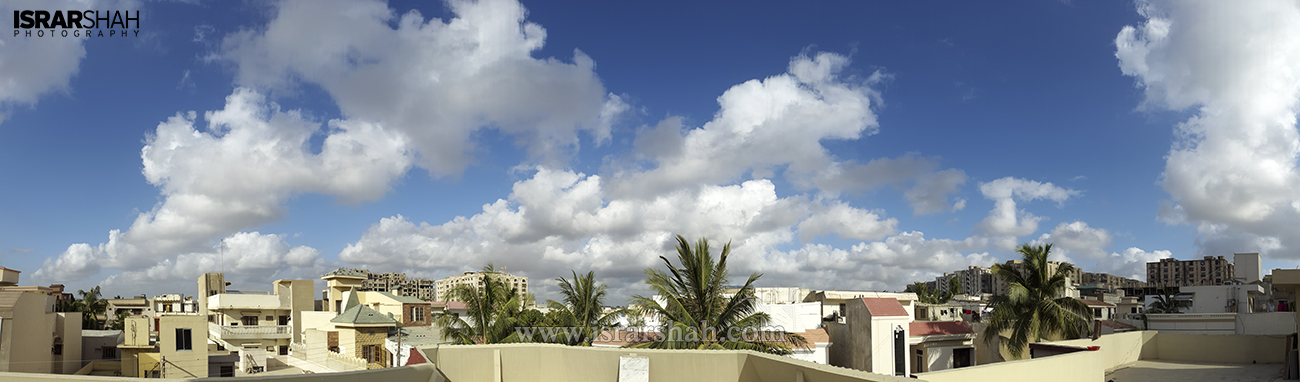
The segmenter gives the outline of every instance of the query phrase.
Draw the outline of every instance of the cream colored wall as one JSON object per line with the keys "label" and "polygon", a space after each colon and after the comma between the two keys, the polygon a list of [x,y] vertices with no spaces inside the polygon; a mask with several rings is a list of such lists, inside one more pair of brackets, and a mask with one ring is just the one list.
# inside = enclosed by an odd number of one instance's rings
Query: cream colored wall
{"label": "cream colored wall", "polygon": [[[205,317],[197,316],[174,315],[160,317],[160,328],[158,338],[158,345],[163,362],[163,375],[169,378],[194,377],[208,377],[207,323]],[[192,350],[176,350],[176,329],[190,328],[190,339]]]}
{"label": "cream colored wall", "polygon": [[1112,370],[1122,365],[1137,361],[1141,359],[1158,359],[1159,349],[1157,342],[1152,340],[1158,336],[1170,336],[1168,333],[1158,333],[1154,331],[1136,331],[1132,332],[1118,333],[1101,336],[1098,340],[1082,339],[1051,342],[1060,345],[1085,347],[1092,346],[1099,346],[1103,365],[1107,371]]}
{"label": "cream colored wall", "polygon": [[[422,364],[407,367],[348,372],[289,375],[270,375],[256,374],[237,378],[241,382],[257,382],[261,381],[278,382],[341,382],[364,381],[423,382],[443,382],[447,380],[440,377],[432,364]],[[71,381],[102,382],[120,382],[124,380],[120,377],[92,376],[84,375],[59,375],[16,373],[0,373],[0,380],[7,382],[48,382]]]}
{"label": "cream colored wall", "polygon": [[73,374],[82,367],[82,339],[81,335],[82,317],[80,313],[51,313],[46,315],[56,320],[55,336],[63,340],[62,356],[53,356],[55,363],[52,367],[53,372],[67,374]]}
{"label": "cream colored wall", "polygon": [[331,331],[335,330],[335,326],[329,321],[337,316],[337,313],[325,311],[326,312],[302,312],[302,330],[314,329],[324,331]]}
{"label": "cream colored wall", "polygon": [[350,355],[356,353],[356,332],[350,328],[338,328],[338,334],[339,354],[346,354]]}
{"label": "cream colored wall", "polygon": [[1176,361],[1218,363],[1284,363],[1286,339],[1282,336],[1207,335],[1197,334],[1161,333],[1155,337],[1158,351],[1158,359]]}
{"label": "cream colored wall", "polygon": [[1100,352],[1084,351],[1048,357],[945,370],[918,374],[919,379],[934,382],[956,382],[989,381],[1010,382],[1051,380],[1055,382],[1090,382],[1105,381],[1105,371],[1103,367],[1103,358]]}
{"label": "cream colored wall", "polygon": [[53,337],[50,335],[55,332],[55,321],[47,309],[47,298],[54,299],[44,294],[26,292],[20,295],[8,317],[3,317],[3,326],[0,330],[0,352],[0,371],[9,371],[35,373],[51,373],[53,357],[52,352]]}
{"label": "cream colored wall", "polygon": [[[894,317],[872,317],[871,322],[871,330],[872,337],[870,341],[871,353],[871,367],[868,371],[883,374],[893,375],[895,371],[895,359],[894,330],[900,326],[904,332],[904,342],[908,337],[910,316],[902,316]],[[905,356],[904,370],[910,372],[914,356]],[[904,351],[910,347],[904,346]]]}
{"label": "cream colored wall", "polygon": [[550,344],[502,344],[498,345],[453,345],[421,349],[440,369],[449,380],[460,382],[494,381],[495,374],[499,372],[502,381],[520,380],[541,382],[560,381],[616,381],[620,356],[632,355],[649,358],[649,380],[653,382],[732,382],[797,381],[802,373],[802,380],[825,382],[874,381],[915,381],[911,379],[876,374],[801,361],[780,356],[744,351],[704,350],[668,350],[574,347]]}

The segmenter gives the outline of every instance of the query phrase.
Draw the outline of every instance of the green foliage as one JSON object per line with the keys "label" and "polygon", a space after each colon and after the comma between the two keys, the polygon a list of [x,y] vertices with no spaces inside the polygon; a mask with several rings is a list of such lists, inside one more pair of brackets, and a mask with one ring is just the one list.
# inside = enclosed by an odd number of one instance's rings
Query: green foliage
{"label": "green foliage", "polygon": [[[691,349],[745,349],[777,354],[788,354],[792,352],[789,344],[796,346],[807,346],[806,340],[800,336],[784,332],[770,332],[763,328],[771,320],[767,314],[755,311],[756,300],[752,287],[762,274],[754,272],[730,299],[722,296],[728,281],[727,259],[730,254],[730,243],[724,246],[716,263],[710,252],[707,240],[701,238],[693,249],[685,239],[679,235],[677,248],[679,267],[674,265],[668,258],[660,256],[668,272],[651,268],[644,271],[648,276],[646,283],[656,294],[666,299],[666,304],[662,306],[649,297],[633,296],[633,304],[646,313],[656,314],[662,321],[661,333],[665,336],[663,341],[647,342],[631,346],[645,348]],[[729,335],[743,332],[761,336],[739,339]]]}
{"label": "green foliage", "polygon": [[953,296],[962,293],[960,281],[956,276],[949,278],[949,285],[946,291],[931,290],[927,284],[922,282],[915,282],[908,286],[906,291],[916,293],[920,302],[928,304],[944,304],[951,300]]}
{"label": "green foliage", "polygon": [[1181,309],[1187,307],[1187,301],[1175,299],[1179,293],[1177,289],[1169,287],[1164,287],[1160,294],[1154,295],[1154,300],[1149,309],[1145,312],[1155,314],[1173,314],[1182,313]]}
{"label": "green foliage", "polygon": [[[442,328],[443,338],[456,344],[488,344],[521,342],[522,340],[515,330],[525,314],[524,305],[533,298],[531,294],[521,295],[511,286],[499,278],[493,264],[489,263],[483,268],[484,284],[481,288],[463,284],[455,286],[448,292],[449,300],[465,302],[468,307],[467,316],[459,317],[448,311],[438,314],[435,318],[435,324]],[[537,317],[529,315],[533,320]]]}
{"label": "green foliage", "polygon": [[78,308],[83,314],[83,329],[89,329],[94,330],[102,328],[98,318],[104,314],[107,308],[107,300],[101,298],[100,286],[96,286],[88,291],[79,289],[78,293],[81,297],[81,301],[78,302],[80,306],[72,306]]}
{"label": "green foliage", "polygon": [[1020,355],[1030,342],[1040,342],[1044,336],[1056,334],[1068,338],[1077,338],[1090,332],[1089,324],[1092,318],[1091,309],[1083,302],[1075,298],[1063,296],[1069,273],[1074,270],[1073,264],[1063,263],[1053,273],[1049,273],[1047,261],[1052,245],[1033,247],[1025,243],[1017,252],[1023,256],[1024,272],[1003,264],[995,264],[990,271],[1009,284],[1009,293],[1005,296],[994,296],[991,301],[993,311],[987,318],[988,325],[984,334],[989,343],[1007,329],[1012,333],[1007,341],[1007,348],[1013,354]]}
{"label": "green foliage", "polygon": [[557,313],[556,317],[561,326],[578,328],[576,334],[573,338],[565,338],[559,341],[571,345],[590,346],[592,341],[604,330],[613,326],[615,318],[624,311],[620,309],[604,313],[604,301],[607,294],[607,285],[598,285],[595,281],[593,270],[584,276],[580,276],[573,272],[573,281],[561,277],[557,279],[563,301],[547,301],[551,311]]}

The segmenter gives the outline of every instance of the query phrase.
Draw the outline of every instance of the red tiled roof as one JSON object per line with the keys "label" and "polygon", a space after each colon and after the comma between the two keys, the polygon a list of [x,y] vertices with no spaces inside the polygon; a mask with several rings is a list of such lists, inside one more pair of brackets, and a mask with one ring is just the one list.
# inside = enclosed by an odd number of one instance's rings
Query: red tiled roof
{"label": "red tiled roof", "polygon": [[1097,300],[1083,299],[1077,299],[1083,302],[1088,306],[1105,307],[1115,307],[1115,305],[1107,302]]}
{"label": "red tiled roof", "polygon": [[445,303],[446,309],[451,310],[460,310],[467,309],[468,307],[467,303],[458,301],[450,301]]}
{"label": "red tiled roof", "polygon": [[1113,320],[1099,320],[1102,325],[1118,330],[1134,330],[1138,329],[1135,326]]}
{"label": "red tiled roof", "polygon": [[974,334],[974,332],[968,323],[961,321],[914,321],[909,324],[909,337],[917,337],[935,335],[966,334]]}
{"label": "red tiled roof", "polygon": [[417,349],[411,349],[415,351],[410,352],[408,359],[405,366],[427,363],[427,359],[423,356],[422,352]]}
{"label": "red tiled roof", "polygon": [[896,298],[861,298],[864,304],[873,317],[899,316],[908,316],[907,312]]}

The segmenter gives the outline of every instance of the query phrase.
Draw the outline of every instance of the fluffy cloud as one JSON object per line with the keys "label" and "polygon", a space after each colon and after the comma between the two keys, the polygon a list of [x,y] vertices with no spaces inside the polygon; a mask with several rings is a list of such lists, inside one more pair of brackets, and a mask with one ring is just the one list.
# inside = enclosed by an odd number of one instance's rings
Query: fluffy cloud
{"label": "fluffy cloud", "polygon": [[547,33],[540,25],[525,21],[526,9],[514,0],[448,1],[448,7],[457,17],[451,20],[427,19],[415,10],[398,16],[381,1],[293,1],[279,3],[275,16],[266,27],[227,35],[216,58],[238,65],[237,82],[257,88],[292,89],[295,80],[318,85],[330,94],[347,118],[364,120],[407,136],[418,155],[418,165],[437,175],[458,175],[472,160],[475,148],[471,133],[484,128],[495,128],[516,138],[541,164],[564,165],[570,152],[578,148],[578,131],[586,131],[597,143],[610,139],[610,123],[629,107],[617,96],[607,95],[594,70],[594,60],[575,50],[572,63],[531,57],[542,47]]}
{"label": "fluffy cloud", "polygon": [[1111,253],[1106,261],[1101,261],[1097,263],[1098,267],[1095,272],[1103,272],[1118,276],[1146,281],[1146,263],[1151,262],[1158,262],[1160,259],[1172,257],[1171,251],[1165,250],[1147,251],[1134,247],[1126,248],[1122,253]]}
{"label": "fluffy cloud", "polygon": [[[71,78],[77,74],[82,59],[86,56],[85,37],[47,38],[35,37],[36,30],[32,29],[33,37],[15,36],[8,33],[0,36],[0,122],[4,121],[9,109],[19,105],[34,105],[42,95],[54,92],[68,92]],[[6,2],[0,9],[0,13],[8,15],[17,10],[56,9],[101,9],[103,1],[68,1],[54,2],[39,0],[15,0]],[[134,9],[133,4],[119,4]]]}
{"label": "fluffy cloud", "polygon": [[775,168],[785,167],[784,177],[802,190],[816,189],[832,197],[842,192],[872,190],[885,186],[906,187],[906,198],[912,203],[915,215],[958,210],[948,203],[948,197],[967,181],[965,173],[954,169],[938,171],[939,159],[910,154],[897,158],[881,158],[862,164],[851,161],[838,161],[821,143],[825,140],[854,140],[875,134],[879,128],[873,108],[881,103],[880,94],[870,87],[889,77],[878,71],[865,79],[840,75],[849,62],[847,57],[832,53],[794,56],[785,73],[758,80],[751,80],[728,89],[718,99],[720,109],[711,121],[698,128],[685,131],[679,118],[668,118],[651,128],[641,128],[635,141],[636,157],[654,163],[654,169],[627,168],[617,174],[611,192],[621,196],[644,197],[703,184],[720,184],[735,181],[748,172],[754,178],[770,177]]}
{"label": "fluffy cloud", "polygon": [[[227,97],[225,109],[205,113],[206,129],[196,128],[196,112],[178,114],[159,125],[142,150],[145,178],[160,189],[165,198],[151,210],[140,214],[127,231],[112,230],[108,242],[97,246],[74,244],[58,257],[47,261],[35,274],[38,279],[77,280],[95,274],[102,267],[127,269],[145,267],[175,254],[202,250],[219,236],[280,219],[284,213],[284,201],[296,194],[310,192],[332,195],[346,202],[373,200],[383,196],[397,178],[408,170],[412,161],[402,135],[384,131],[370,123],[333,119],[324,133],[318,124],[305,119],[298,111],[282,111],[253,90],[239,89]],[[310,137],[322,133],[326,134],[318,153],[311,152]]]}
{"label": "fluffy cloud", "polygon": [[123,272],[109,277],[101,284],[106,288],[133,290],[191,290],[198,276],[206,272],[220,272],[224,270],[226,281],[232,282],[232,289],[265,290],[267,285],[260,285],[278,279],[315,279],[328,270],[329,266],[319,255],[319,250],[305,246],[292,247],[284,241],[283,235],[261,234],[257,232],[240,232],[226,238],[221,242],[224,247],[212,248],[207,251],[183,254],[162,261],[143,270]]}
{"label": "fluffy cloud", "polygon": [[994,207],[986,218],[975,226],[977,231],[996,238],[997,247],[1008,250],[1017,246],[1016,238],[1034,233],[1038,228],[1038,223],[1042,218],[1017,207],[1017,202],[1028,202],[1040,199],[1055,201],[1059,204],[1072,197],[1079,195],[1079,191],[1058,187],[1049,182],[1045,183],[1018,178],[1006,177],[985,183],[981,183],[980,190],[985,198],[994,201]]}
{"label": "fluffy cloud", "polygon": [[[343,261],[361,266],[388,269],[404,269],[423,274],[443,275],[476,268],[489,261],[526,275],[564,275],[572,269],[593,270],[616,289],[618,299],[640,292],[644,268],[659,266],[658,256],[672,253],[674,234],[712,238],[715,252],[729,239],[736,255],[731,260],[736,273],[765,272],[765,285],[801,285],[826,288],[845,287],[844,281],[865,288],[898,288],[916,275],[932,276],[943,271],[993,261],[986,253],[970,254],[985,245],[985,240],[926,240],[919,231],[893,235],[897,221],[839,202],[825,203],[800,196],[778,197],[770,180],[754,180],[731,186],[706,186],[693,190],[679,190],[647,199],[636,198],[614,199],[606,193],[602,177],[539,168],[532,178],[516,182],[510,197],[483,206],[482,212],[470,217],[459,217],[439,225],[411,222],[401,215],[382,219],[338,256]],[[820,244],[807,244],[796,250],[782,250],[795,243],[795,230],[804,239],[833,232],[842,238],[883,241],[864,242],[847,251]],[[551,287],[549,280],[537,280],[543,296]],[[821,272],[838,277],[810,278],[806,272]]]}
{"label": "fluffy cloud", "polygon": [[1061,223],[1049,233],[1042,234],[1039,238],[1029,244],[1034,245],[1053,244],[1052,261],[1067,261],[1080,265],[1078,260],[1085,260],[1089,262],[1097,262],[1107,259],[1108,255],[1106,251],[1111,245],[1113,237],[1107,230],[1089,227],[1087,223],[1080,221]]}
{"label": "fluffy cloud", "polygon": [[1208,1],[1140,1],[1138,11],[1148,20],[1140,25],[1124,27],[1116,38],[1116,53],[1122,73],[1134,77],[1145,93],[1144,108],[1193,111],[1193,116],[1175,127],[1175,137],[1161,182],[1175,204],[1161,207],[1161,221],[1198,224],[1200,250],[1206,254],[1257,251],[1269,256],[1295,257],[1293,249],[1300,248],[1300,236],[1291,228],[1300,222],[1300,175],[1295,168],[1300,150],[1300,135],[1296,129],[1296,113],[1300,95],[1300,26],[1300,4],[1284,1],[1265,1],[1237,4]]}

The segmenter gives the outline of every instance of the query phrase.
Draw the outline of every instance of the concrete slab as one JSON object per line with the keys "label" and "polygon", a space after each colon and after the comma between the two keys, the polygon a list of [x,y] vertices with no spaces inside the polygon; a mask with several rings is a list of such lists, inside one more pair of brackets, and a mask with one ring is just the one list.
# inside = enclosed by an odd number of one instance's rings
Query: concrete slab
{"label": "concrete slab", "polygon": [[1174,362],[1143,360],[1128,364],[1106,374],[1106,381],[1121,382],[1140,381],[1161,382],[1209,381],[1266,382],[1280,379],[1284,376],[1283,372],[1284,364],[1217,364]]}

